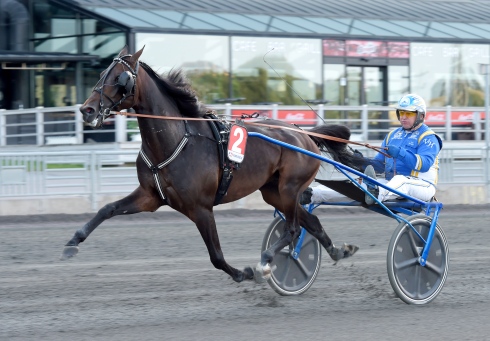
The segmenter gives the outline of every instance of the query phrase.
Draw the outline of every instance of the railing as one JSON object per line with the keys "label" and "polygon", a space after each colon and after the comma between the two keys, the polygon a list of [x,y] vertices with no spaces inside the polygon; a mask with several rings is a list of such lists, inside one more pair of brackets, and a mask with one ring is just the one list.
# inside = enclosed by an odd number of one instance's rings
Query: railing
{"label": "railing", "polygon": [[[137,155],[137,150],[115,150],[111,151],[42,152],[0,153],[0,202],[11,198],[60,197],[74,196],[87,198],[91,203],[92,211],[99,209],[100,198],[105,195],[126,195],[132,192],[138,184],[135,162]],[[486,148],[462,147],[443,148],[440,157],[440,171],[439,184],[477,184],[485,186],[488,194],[490,167],[490,162],[486,154]],[[327,168],[322,168],[323,175],[331,176],[333,172]],[[367,156],[372,156],[373,150],[360,149]]]}
{"label": "railing", "polygon": [[[0,146],[15,145],[30,145],[81,144],[92,141],[99,142],[124,142],[138,139],[139,135],[136,119],[119,115],[106,121],[101,130],[94,130],[83,122],[79,109],[80,105],[67,107],[23,109],[15,110],[0,110]],[[325,123],[330,124],[337,123],[349,126],[353,135],[353,139],[364,141],[373,140],[379,140],[391,129],[398,124],[392,107],[382,106],[326,106],[322,104],[311,107],[315,112],[305,106],[280,106],[276,104],[259,106],[222,104],[208,106],[217,112],[229,118],[238,117],[243,113],[248,114],[258,112],[263,116],[279,119],[303,126],[312,126]],[[464,139],[477,141],[484,140],[485,129],[483,114],[485,108],[477,107],[455,108],[449,106],[438,108],[428,108],[427,123],[447,141]]]}

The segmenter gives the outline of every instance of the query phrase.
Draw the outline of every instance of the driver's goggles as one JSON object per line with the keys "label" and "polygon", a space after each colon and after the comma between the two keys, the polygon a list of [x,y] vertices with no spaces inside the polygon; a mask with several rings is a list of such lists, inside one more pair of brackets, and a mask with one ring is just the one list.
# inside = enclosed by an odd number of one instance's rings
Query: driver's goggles
{"label": "driver's goggles", "polygon": [[400,117],[402,116],[411,117],[415,117],[417,113],[416,112],[401,110],[398,111]]}

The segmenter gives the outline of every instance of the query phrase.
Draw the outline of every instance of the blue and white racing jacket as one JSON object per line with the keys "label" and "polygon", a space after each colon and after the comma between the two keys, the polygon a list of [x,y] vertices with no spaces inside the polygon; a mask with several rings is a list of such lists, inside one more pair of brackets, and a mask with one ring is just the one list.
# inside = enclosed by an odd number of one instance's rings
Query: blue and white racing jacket
{"label": "blue and white racing jacket", "polygon": [[442,140],[427,125],[422,124],[419,128],[413,131],[407,131],[400,127],[390,132],[385,138],[382,143],[382,147],[389,145],[394,145],[406,149],[406,153],[403,157],[397,158],[395,163],[393,158],[385,156],[379,153],[375,156],[371,163],[377,172],[382,173],[384,170],[386,179],[389,180],[395,175],[395,171],[394,167],[396,166],[396,175],[403,175],[415,177],[429,182],[434,185],[437,185],[439,165],[438,155],[442,147]]}

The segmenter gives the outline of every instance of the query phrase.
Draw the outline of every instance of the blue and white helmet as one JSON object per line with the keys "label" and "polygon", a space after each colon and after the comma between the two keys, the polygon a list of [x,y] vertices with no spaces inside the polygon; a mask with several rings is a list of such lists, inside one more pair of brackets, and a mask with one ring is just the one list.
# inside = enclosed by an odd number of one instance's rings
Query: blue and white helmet
{"label": "blue and white helmet", "polygon": [[426,104],[423,98],[416,94],[407,94],[400,99],[395,107],[398,120],[400,120],[399,110],[403,110],[418,113],[414,124],[412,128],[417,126],[424,121],[426,114]]}

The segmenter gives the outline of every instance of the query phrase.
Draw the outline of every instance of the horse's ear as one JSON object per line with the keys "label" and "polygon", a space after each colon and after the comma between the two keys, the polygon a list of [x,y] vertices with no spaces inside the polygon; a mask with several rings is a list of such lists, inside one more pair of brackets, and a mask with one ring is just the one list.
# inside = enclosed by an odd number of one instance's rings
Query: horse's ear
{"label": "horse's ear", "polygon": [[118,56],[119,57],[121,57],[128,54],[128,45],[125,45],[121,51],[120,52]]}
{"label": "horse's ear", "polygon": [[136,63],[139,59],[141,55],[142,54],[145,47],[144,45],[141,49],[133,54],[130,59],[132,61],[130,62]]}

